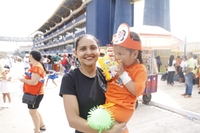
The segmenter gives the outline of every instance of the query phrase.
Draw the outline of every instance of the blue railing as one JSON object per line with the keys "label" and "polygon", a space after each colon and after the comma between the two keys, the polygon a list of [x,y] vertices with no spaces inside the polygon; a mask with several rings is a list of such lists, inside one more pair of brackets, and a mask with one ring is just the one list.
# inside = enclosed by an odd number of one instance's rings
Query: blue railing
{"label": "blue railing", "polygon": [[[34,44],[37,44],[43,42],[45,39],[45,41],[50,39],[52,36],[57,35],[58,35],[66,29],[74,25],[73,24],[71,21],[70,23],[69,23],[64,27],[66,28],[63,27],[59,29],[58,28],[59,32],[57,31],[53,33],[50,35],[46,36],[46,37],[34,40]],[[84,19],[85,17],[86,19],[86,15],[84,14],[82,14],[82,15],[75,19],[75,23],[76,23]]]}

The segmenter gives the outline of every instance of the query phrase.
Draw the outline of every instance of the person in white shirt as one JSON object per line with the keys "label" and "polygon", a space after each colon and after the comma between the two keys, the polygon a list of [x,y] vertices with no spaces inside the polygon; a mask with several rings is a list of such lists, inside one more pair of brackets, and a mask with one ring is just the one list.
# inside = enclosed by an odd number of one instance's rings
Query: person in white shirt
{"label": "person in white shirt", "polygon": [[167,84],[169,84],[173,86],[174,84],[174,75],[176,70],[175,65],[176,65],[176,61],[174,59],[174,55],[171,55],[168,62],[168,73]]}
{"label": "person in white shirt", "polygon": [[43,57],[42,63],[44,64],[45,68],[49,70],[48,65],[49,60],[45,54]]}

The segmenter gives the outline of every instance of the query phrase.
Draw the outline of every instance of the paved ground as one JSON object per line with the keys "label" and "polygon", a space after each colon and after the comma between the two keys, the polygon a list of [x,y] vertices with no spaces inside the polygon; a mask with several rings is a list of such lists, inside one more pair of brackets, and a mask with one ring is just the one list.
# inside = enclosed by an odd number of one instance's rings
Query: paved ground
{"label": "paved ground", "polygon": [[[180,96],[184,91],[184,86],[178,87],[177,82],[174,87],[166,85],[166,82],[159,80],[158,85],[158,90],[156,93],[152,93],[152,99],[149,105],[145,105],[140,102],[142,97],[139,98],[139,105],[131,119],[128,124],[128,126],[130,133],[146,133],[144,132],[155,133],[200,133],[200,118],[199,120],[200,112],[200,103],[199,105],[200,95],[196,93],[198,92],[197,86],[194,86],[192,98],[184,98]],[[22,70],[17,67],[12,69],[15,70],[14,79],[12,83],[12,90],[11,94],[12,98],[12,106],[9,108],[1,108],[2,104],[2,97],[0,94],[0,133],[33,133],[33,125],[27,109],[26,105],[21,103],[21,90],[19,89],[20,83],[16,80],[21,74]],[[75,131],[69,127],[64,111],[62,99],[58,96],[59,90],[59,86],[55,87],[50,81],[49,84],[45,89],[45,96],[42,102],[39,110],[42,115],[48,131],[43,132],[45,133],[72,133]],[[60,86],[61,76],[56,80]]]}

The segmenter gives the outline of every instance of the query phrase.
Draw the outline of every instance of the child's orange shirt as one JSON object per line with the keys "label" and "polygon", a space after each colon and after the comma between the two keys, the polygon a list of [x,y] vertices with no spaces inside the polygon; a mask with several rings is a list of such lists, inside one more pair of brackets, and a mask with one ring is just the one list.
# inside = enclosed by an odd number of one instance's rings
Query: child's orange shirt
{"label": "child's orange shirt", "polygon": [[110,107],[111,112],[113,112],[114,117],[116,121],[121,122],[128,122],[128,121],[132,115],[135,109],[135,105],[138,97],[144,93],[147,78],[147,74],[145,66],[141,64],[137,63],[125,69],[126,73],[127,71],[135,86],[134,87],[136,92],[136,96],[133,95],[125,86],[119,79],[118,76],[117,76],[107,83],[107,90],[105,94],[106,96],[106,103],[114,103],[115,105]]}
{"label": "child's orange shirt", "polygon": [[[38,81],[39,82],[35,85],[31,85],[24,83],[24,92],[27,93],[33,94],[37,94],[39,95],[44,94],[44,87],[43,89],[44,84]],[[31,67],[29,71],[29,72],[39,74],[41,78],[44,78],[45,74],[45,72],[42,65],[38,65]],[[25,78],[26,79],[30,79],[32,78],[26,75]],[[39,88],[40,90],[38,94],[38,92]]]}

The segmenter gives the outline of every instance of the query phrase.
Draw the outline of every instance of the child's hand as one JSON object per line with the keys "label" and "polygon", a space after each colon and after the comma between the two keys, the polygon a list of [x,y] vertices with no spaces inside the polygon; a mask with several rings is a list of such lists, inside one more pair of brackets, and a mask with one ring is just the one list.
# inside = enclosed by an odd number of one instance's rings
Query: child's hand
{"label": "child's hand", "polygon": [[11,81],[11,77],[10,76],[7,80],[7,81]]}
{"label": "child's hand", "polygon": [[118,62],[118,67],[116,71],[119,76],[123,74],[124,70],[123,64],[122,63],[120,59]]}
{"label": "child's hand", "polygon": [[102,72],[103,76],[105,77],[106,81],[111,81],[111,79],[107,79],[106,76],[105,72],[103,70]]}

